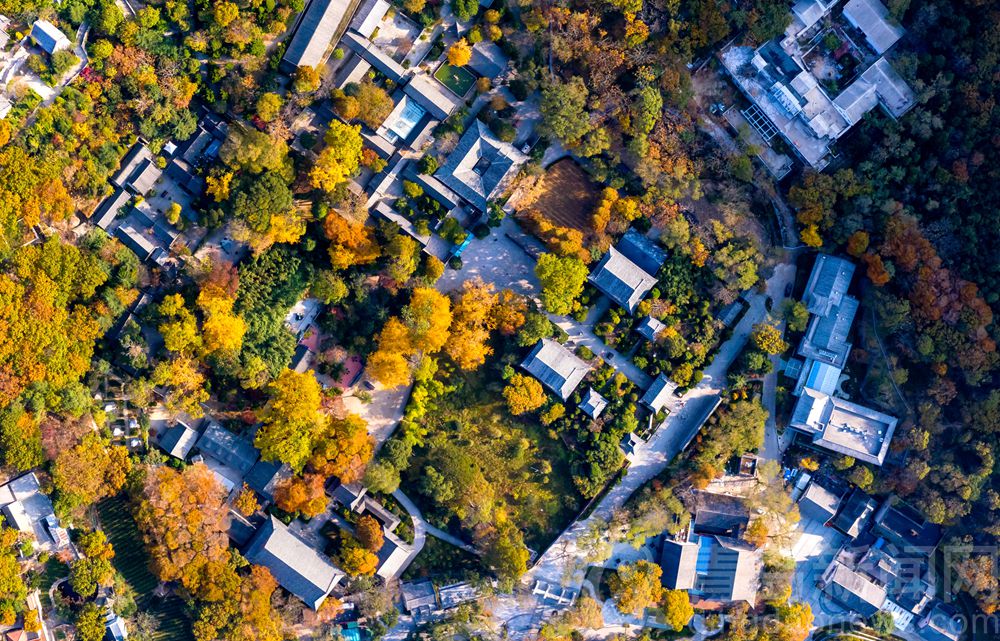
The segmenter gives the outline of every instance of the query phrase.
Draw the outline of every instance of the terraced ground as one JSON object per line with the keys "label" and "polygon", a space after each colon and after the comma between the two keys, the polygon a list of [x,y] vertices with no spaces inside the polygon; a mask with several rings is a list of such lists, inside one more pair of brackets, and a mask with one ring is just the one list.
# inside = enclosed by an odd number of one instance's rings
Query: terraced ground
{"label": "terraced ground", "polygon": [[114,565],[136,593],[136,602],[139,610],[151,613],[159,622],[158,630],[153,634],[153,641],[193,641],[191,622],[182,600],[175,596],[160,598],[153,593],[159,582],[148,568],[148,557],[141,542],[141,537],[124,495],[107,499],[97,504],[101,524],[115,550]]}

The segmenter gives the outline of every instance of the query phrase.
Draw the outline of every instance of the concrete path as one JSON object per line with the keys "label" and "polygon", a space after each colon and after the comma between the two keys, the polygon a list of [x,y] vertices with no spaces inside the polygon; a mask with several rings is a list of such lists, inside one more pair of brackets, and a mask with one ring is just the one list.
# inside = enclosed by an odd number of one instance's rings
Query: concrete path
{"label": "concrete path", "polygon": [[[768,412],[768,416],[765,429],[765,441],[760,453],[761,457],[768,460],[780,460],[782,453],[788,444],[777,431],[776,416],[776,400],[779,360],[778,356],[772,356],[771,360],[773,368],[772,372],[763,378],[762,404]],[[772,296],[773,305],[772,309],[777,315],[779,306],[784,299],[784,292],[787,285],[794,282],[796,270],[794,264],[786,263],[776,267],[775,272],[769,284],[769,292]],[[779,318],[777,326],[784,332],[785,327],[785,321]]]}
{"label": "concrete path", "polygon": [[599,337],[594,332],[594,327],[597,322],[610,306],[610,301],[602,296],[588,315],[587,319],[581,323],[570,317],[548,314],[550,320],[568,334],[570,338],[566,345],[574,349],[581,346],[587,346],[594,354],[599,356],[617,371],[621,372],[643,392],[649,385],[652,379],[642,370],[638,367],[626,356],[611,348]]}
{"label": "concrete path", "polygon": [[428,523],[423,517],[417,505],[401,490],[397,489],[392,495],[407,511],[413,520],[415,533],[414,542],[414,548],[418,551],[423,548],[428,534],[474,555],[479,555],[479,551],[470,544]]}

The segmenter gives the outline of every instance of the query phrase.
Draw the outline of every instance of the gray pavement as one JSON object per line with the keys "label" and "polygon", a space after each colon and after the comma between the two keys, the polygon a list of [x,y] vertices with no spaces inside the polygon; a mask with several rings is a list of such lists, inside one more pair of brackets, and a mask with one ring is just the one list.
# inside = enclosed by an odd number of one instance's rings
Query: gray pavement
{"label": "gray pavement", "polygon": [[[392,434],[402,418],[413,385],[404,386],[393,388],[386,388],[374,382],[375,389],[368,391],[360,381],[356,386],[349,391],[343,398],[344,407],[346,411],[356,414],[366,421],[368,427],[368,431],[376,441],[376,449],[380,448]],[[371,402],[366,403],[354,395],[363,390],[367,391],[371,396]]]}
{"label": "gray pavement", "polygon": [[[776,420],[776,391],[779,374],[778,370],[779,360],[777,356],[772,356],[773,371],[763,379],[762,405],[769,411],[765,429],[765,441],[760,453],[761,457],[768,460],[780,460],[782,452],[788,445],[788,439],[778,434]],[[785,287],[789,284],[794,283],[796,269],[794,263],[784,263],[775,268],[774,274],[769,282],[768,294],[772,297],[773,305],[772,309],[776,311],[784,298]],[[785,326],[785,321],[780,319],[777,326],[784,332]]]}

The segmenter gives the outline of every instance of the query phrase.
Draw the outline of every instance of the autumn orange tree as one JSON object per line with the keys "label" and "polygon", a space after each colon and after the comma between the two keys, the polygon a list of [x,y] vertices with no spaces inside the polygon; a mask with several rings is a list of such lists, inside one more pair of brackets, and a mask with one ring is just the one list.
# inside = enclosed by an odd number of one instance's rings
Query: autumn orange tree
{"label": "autumn orange tree", "polygon": [[325,234],[330,241],[329,254],[333,269],[342,270],[352,266],[360,266],[372,263],[380,256],[381,251],[374,234],[374,229],[364,224],[364,221],[352,221],[336,213],[331,213],[324,221]]}
{"label": "autumn orange tree", "polygon": [[218,600],[218,592],[228,587],[219,583],[219,579],[225,579],[225,568],[229,561],[227,530],[227,508],[225,491],[208,468],[203,463],[197,463],[180,472],[163,465],[148,471],[140,503],[135,516],[151,558],[151,569],[161,581],[177,581],[197,599]]}
{"label": "autumn orange tree", "polygon": [[242,575],[239,570],[247,563],[227,544],[228,509],[225,491],[205,464],[197,463],[180,472],[164,465],[148,470],[135,517],[151,560],[151,570],[161,581],[177,581],[196,606],[194,628],[195,638],[280,641],[281,619],[270,606],[270,597],[277,585],[266,568],[254,567]]}
{"label": "autumn orange tree", "polygon": [[209,355],[223,353],[235,354],[241,349],[243,337],[246,332],[246,322],[233,311],[238,287],[238,277],[236,269],[228,262],[211,263],[199,283],[200,288],[196,303],[204,317],[201,330],[203,341],[204,354]]}
{"label": "autumn orange tree", "polygon": [[338,557],[340,567],[351,576],[364,576],[374,574],[378,564],[378,557],[371,551],[362,545],[357,539],[345,532],[341,532],[341,548]]}
{"label": "autumn orange tree", "polygon": [[454,305],[450,339],[446,345],[445,351],[462,370],[474,370],[481,366],[493,351],[488,344],[490,332],[495,327],[496,317],[491,313],[499,301],[492,285],[477,278],[463,283],[463,288]]}
{"label": "autumn orange tree", "polygon": [[410,302],[404,309],[399,318],[389,318],[380,335],[376,352],[369,358],[368,371],[378,381],[388,387],[398,387],[409,382],[412,361],[419,357],[432,355],[445,346],[450,336],[449,329],[452,322],[451,300],[433,288],[420,287],[413,290]]}
{"label": "autumn orange tree", "polygon": [[71,449],[59,453],[54,463],[52,473],[53,483],[56,493],[55,505],[58,511],[64,514],[77,511],[87,507],[103,498],[115,495],[124,487],[127,477],[133,466],[126,447],[118,445],[111,445],[96,432],[90,432],[84,436],[80,443]]}
{"label": "autumn orange tree", "polygon": [[322,513],[326,508],[328,501],[324,489],[324,477],[318,474],[307,474],[303,476],[294,476],[279,482],[275,488],[274,498],[277,506],[284,511],[293,514],[301,514],[309,519]]}
{"label": "autumn orange tree", "polygon": [[608,584],[619,610],[624,613],[639,615],[647,608],[657,603],[660,599],[663,591],[660,580],[662,572],[659,566],[648,561],[640,560],[633,563],[620,565],[615,573],[608,579]]}
{"label": "autumn orange tree", "polygon": [[355,528],[355,535],[360,544],[366,549],[376,554],[382,548],[384,541],[384,536],[382,526],[375,518],[369,515],[363,515],[359,518]]}
{"label": "autumn orange tree", "polygon": [[186,413],[195,418],[201,418],[204,414],[201,404],[209,400],[209,394],[206,388],[206,380],[199,363],[195,358],[182,354],[168,360],[163,360],[154,368],[151,379],[154,384],[166,388],[165,406],[173,413]]}
{"label": "autumn orange tree", "polygon": [[55,235],[43,243],[19,248],[0,272],[0,325],[5,329],[0,334],[0,407],[6,406],[34,383],[44,383],[47,392],[41,397],[55,407],[58,402],[58,392],[81,377],[89,368],[95,341],[112,317],[106,303],[92,300],[108,279],[109,266],[92,253],[64,243]]}
{"label": "autumn orange tree", "polygon": [[325,425],[323,433],[317,442],[309,461],[309,468],[326,477],[335,476],[345,483],[361,480],[374,452],[374,439],[369,435],[366,422],[357,414],[348,414],[342,418],[329,417]]}

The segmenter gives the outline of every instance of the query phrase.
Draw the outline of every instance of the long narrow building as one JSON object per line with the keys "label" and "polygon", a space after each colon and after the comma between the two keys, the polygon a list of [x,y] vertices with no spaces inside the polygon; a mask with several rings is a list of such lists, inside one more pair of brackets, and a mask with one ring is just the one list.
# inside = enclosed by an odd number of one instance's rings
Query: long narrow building
{"label": "long narrow building", "polygon": [[283,70],[288,74],[303,66],[315,67],[325,61],[332,43],[343,33],[357,6],[359,0],[310,0],[301,17],[294,34],[290,40],[281,64]]}

